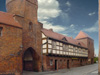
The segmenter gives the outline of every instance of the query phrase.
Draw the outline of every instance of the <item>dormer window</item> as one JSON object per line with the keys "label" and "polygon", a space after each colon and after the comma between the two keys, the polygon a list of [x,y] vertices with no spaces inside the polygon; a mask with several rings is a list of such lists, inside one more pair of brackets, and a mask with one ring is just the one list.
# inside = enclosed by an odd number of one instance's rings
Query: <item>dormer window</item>
{"label": "dormer window", "polygon": [[0,27],[0,36],[2,36],[2,32],[3,28],[1,27]]}
{"label": "dormer window", "polygon": [[33,29],[32,28],[33,23],[31,21],[29,24],[29,30]]}
{"label": "dormer window", "polygon": [[66,41],[67,41],[67,39],[65,37],[61,40]]}
{"label": "dormer window", "polygon": [[80,45],[82,44],[78,43],[79,46],[82,46]]}

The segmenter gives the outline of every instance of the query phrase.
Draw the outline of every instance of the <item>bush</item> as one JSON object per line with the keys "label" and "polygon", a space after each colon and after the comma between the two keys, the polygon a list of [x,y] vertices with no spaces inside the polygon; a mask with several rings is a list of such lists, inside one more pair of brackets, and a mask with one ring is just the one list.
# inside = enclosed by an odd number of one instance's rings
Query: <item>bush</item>
{"label": "bush", "polygon": [[95,57],[94,59],[94,63],[96,63],[98,61],[98,57]]}

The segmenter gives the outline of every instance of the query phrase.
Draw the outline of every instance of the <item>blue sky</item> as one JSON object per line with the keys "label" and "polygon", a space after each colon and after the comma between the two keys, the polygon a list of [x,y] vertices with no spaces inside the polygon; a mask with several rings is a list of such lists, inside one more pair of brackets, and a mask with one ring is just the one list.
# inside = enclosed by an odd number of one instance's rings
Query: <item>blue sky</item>
{"label": "blue sky", "polygon": [[[85,32],[94,39],[95,47],[95,51],[98,56],[98,0],[38,0],[39,7],[38,12],[38,20],[44,24],[44,28],[53,28],[55,32],[56,32],[75,38],[77,35],[81,30]],[[5,2],[5,0],[0,0],[0,11],[6,11]]]}

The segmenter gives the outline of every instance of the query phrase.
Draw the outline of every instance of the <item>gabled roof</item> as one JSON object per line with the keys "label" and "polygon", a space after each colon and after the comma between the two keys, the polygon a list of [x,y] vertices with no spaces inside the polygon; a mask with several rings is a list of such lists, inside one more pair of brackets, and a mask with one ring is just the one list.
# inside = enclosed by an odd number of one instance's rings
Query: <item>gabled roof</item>
{"label": "gabled roof", "polygon": [[66,37],[63,37],[62,39],[63,41],[67,41]]}
{"label": "gabled roof", "polygon": [[[44,29],[40,30],[48,37],[62,41],[63,38],[66,38],[67,41],[63,41],[74,45],[75,45],[87,48],[85,44],[82,42],[78,40],[74,39],[71,37],[66,36],[52,31],[47,29],[42,28]],[[80,46],[79,44],[80,42]]]}
{"label": "gabled roof", "polygon": [[76,39],[88,38],[92,39],[90,36],[82,31],[80,31],[80,33],[76,36],[75,40]]}
{"label": "gabled roof", "polygon": [[22,26],[14,19],[14,15],[10,14],[11,13],[1,12],[0,10],[0,23],[2,23],[12,26],[22,28]]}

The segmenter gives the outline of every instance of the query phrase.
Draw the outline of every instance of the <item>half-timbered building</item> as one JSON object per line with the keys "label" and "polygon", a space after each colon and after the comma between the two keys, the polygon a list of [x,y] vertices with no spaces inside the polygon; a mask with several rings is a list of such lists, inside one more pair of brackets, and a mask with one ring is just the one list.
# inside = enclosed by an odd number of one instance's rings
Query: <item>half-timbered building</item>
{"label": "half-timbered building", "polygon": [[[80,35],[81,34],[80,40],[81,39],[86,39],[88,40],[88,38],[91,39],[92,43],[93,41],[90,36],[89,36],[85,33],[81,31],[77,37],[76,38],[76,39],[71,38],[73,37],[68,37],[66,36],[55,32],[51,29],[47,30],[49,29],[42,29],[42,41],[43,47],[42,45],[43,55],[44,70],[54,70],[66,68],[76,67],[79,66],[93,63],[93,59],[89,59],[88,57],[89,55],[89,51],[90,51],[87,45],[88,42],[86,43],[82,42],[82,40],[81,41],[77,39]],[[90,46],[91,48],[91,45]],[[94,49],[93,50],[94,52]]]}

